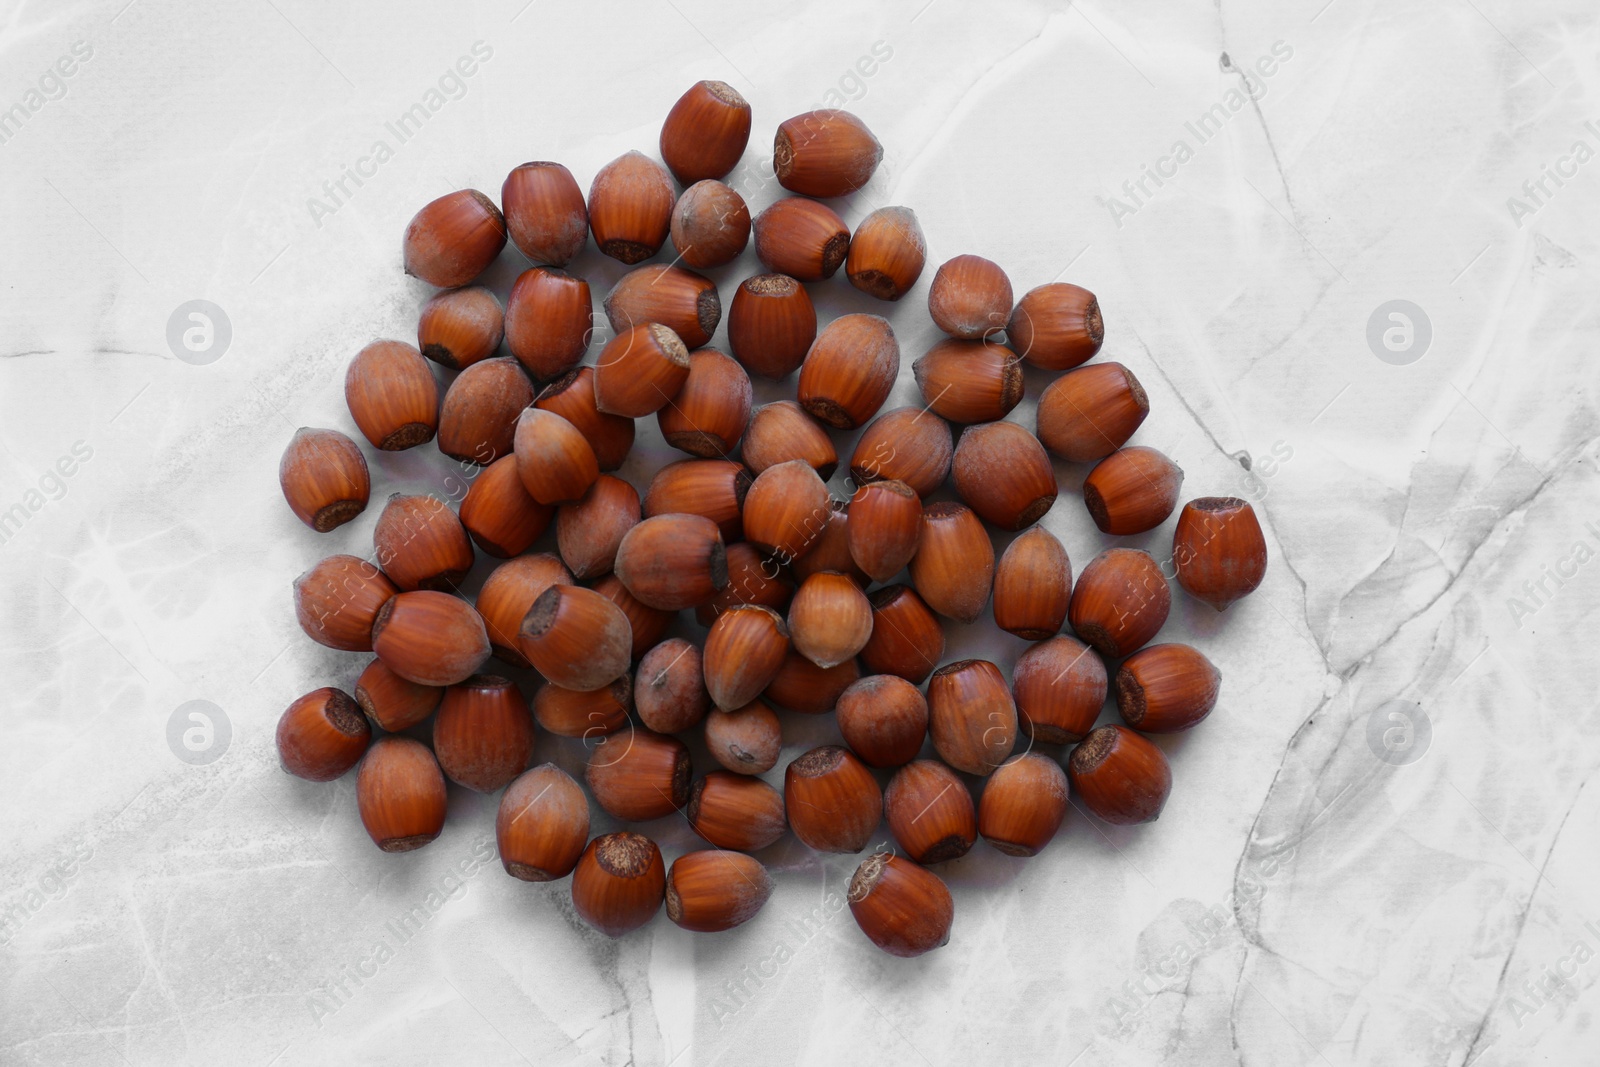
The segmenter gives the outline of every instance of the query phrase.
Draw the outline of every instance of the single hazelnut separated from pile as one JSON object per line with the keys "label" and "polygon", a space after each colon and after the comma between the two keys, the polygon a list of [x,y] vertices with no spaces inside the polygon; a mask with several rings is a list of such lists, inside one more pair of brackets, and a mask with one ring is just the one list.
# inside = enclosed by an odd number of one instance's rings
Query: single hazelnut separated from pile
{"label": "single hazelnut separated from pile", "polygon": [[747,145],[752,121],[751,105],[733,87],[722,81],[706,80],[696,83],[678,99],[669,112],[661,129],[659,147],[663,159],[679,182],[688,185],[707,179],[721,179],[736,166]]}
{"label": "single hazelnut separated from pile", "polygon": [[366,508],[370,493],[370,476],[366,462],[358,446],[344,434],[331,430],[302,427],[298,430],[283,454],[279,469],[280,486],[295,516],[318,532],[328,532],[356,517]]}

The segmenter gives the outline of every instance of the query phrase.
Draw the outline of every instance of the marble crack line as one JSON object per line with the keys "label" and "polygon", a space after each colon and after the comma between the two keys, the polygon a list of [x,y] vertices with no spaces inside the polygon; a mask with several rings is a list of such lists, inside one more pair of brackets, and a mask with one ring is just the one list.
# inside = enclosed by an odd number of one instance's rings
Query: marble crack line
{"label": "marble crack line", "polygon": [[1463,1063],[1473,1063],[1475,1051],[1501,998],[1509,968],[1516,955],[1530,913],[1539,893],[1540,883],[1547,881],[1545,874],[1568,820],[1592,776],[1585,777],[1573,794],[1573,798],[1551,838],[1550,845],[1537,872],[1537,877],[1518,919],[1515,936],[1507,949],[1505,959],[1498,975],[1496,985],[1482,1018],[1467,1048]]}
{"label": "marble crack line", "polygon": [[[1364,655],[1368,655],[1390,643],[1401,630],[1427,612],[1455,588],[1485,544],[1511,520],[1531,509],[1546,490],[1556,483],[1559,478],[1578,466],[1585,457],[1589,444],[1586,440],[1575,447],[1571,456],[1539,481],[1529,493],[1511,505],[1474,543],[1459,567],[1432,598],[1395,624],[1388,632],[1369,646]],[[1412,486],[1407,492],[1408,507],[1410,497],[1416,487]],[[1341,606],[1350,594],[1340,600]]]}

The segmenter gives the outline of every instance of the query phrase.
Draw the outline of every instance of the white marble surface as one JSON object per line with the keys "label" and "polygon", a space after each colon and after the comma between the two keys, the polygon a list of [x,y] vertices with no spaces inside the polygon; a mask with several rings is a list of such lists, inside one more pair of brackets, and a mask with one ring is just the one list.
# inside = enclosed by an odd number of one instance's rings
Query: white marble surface
{"label": "white marble surface", "polygon": [[[1600,33],[1593,4],[1570,0],[1015,3],[791,4],[785,17],[737,3],[394,5],[12,2],[0,22],[0,106],[39,104],[0,149],[5,240],[0,265],[0,509],[27,509],[0,546],[6,741],[0,748],[0,1061],[7,1064],[1052,1062],[1063,1065],[1592,1063],[1600,924],[1587,879],[1599,875],[1594,636],[1600,544],[1595,398]],[[296,630],[287,584],[318,556],[367,544],[377,507],[334,536],[311,534],[282,505],[276,458],[296,425],[351,426],[339,392],[345,361],[370,338],[409,335],[426,288],[399,272],[400,229],[419,204],[462,185],[491,191],[523,159],[561,159],[582,181],[627,148],[654,152],[660,120],[680,91],[700,77],[726,78],[754,103],[755,134],[737,185],[758,209],[775,195],[761,168],[777,120],[844,97],[886,144],[883,170],[844,210],[852,224],[878,203],[914,206],[936,262],[965,251],[998,259],[1021,291],[1063,275],[1098,292],[1109,322],[1106,350],[1148,384],[1154,412],[1135,440],[1167,450],[1187,470],[1186,495],[1232,492],[1258,500],[1273,556],[1265,586],[1222,618],[1180,595],[1164,636],[1196,642],[1224,671],[1223,705],[1197,732],[1166,743],[1177,785],[1159,823],[1114,830],[1075,810],[1045,855],[1019,862],[980,845],[947,870],[958,908],[950,946],[913,962],[879,954],[837,905],[855,858],[820,859],[789,838],[766,853],[780,887],[759,918],[730,935],[689,935],[664,920],[614,943],[577,922],[565,887],[515,883],[492,861],[492,800],[453,790],[446,834],[418,854],[382,856],[362,833],[349,777],[318,787],[277,769],[271,730],[288,699],[320,684],[350,685],[366,658],[315,647]],[[190,299],[214,301],[232,324],[230,347],[208,366],[173,357],[167,318]],[[1431,341],[1387,363],[1368,345],[1368,320],[1389,300],[1412,301],[1431,322]],[[405,145],[384,130],[480,40],[493,54]],[[399,489],[445,490],[442,458],[428,448],[373,460],[375,500]],[[1046,519],[1080,566],[1104,545],[1074,493],[1084,471],[1062,466],[1063,498]],[[168,720],[192,699],[221,708],[209,764],[188,765],[169,747]],[[924,304],[931,271],[892,316],[906,356],[892,404],[915,401],[909,362],[935,338]],[[366,183],[316,218],[308,203],[382,137],[395,152]],[[973,627],[950,646],[1011,664],[1023,644]],[[832,733],[823,719],[791,724],[784,761]],[[1419,726],[1389,763],[1376,756],[1399,708]],[[825,313],[868,308],[841,280],[818,287]],[[671,857],[695,842],[679,819],[651,825]],[[403,943],[385,924],[432,901],[425,928]],[[589,248],[578,266],[603,290],[622,270]],[[579,767],[582,747],[541,738],[537,757]],[[634,476],[668,458],[649,422]],[[716,274],[725,297],[756,265],[750,253]],[[1277,53],[1248,102],[1243,70]],[[519,265],[508,251],[490,277],[504,291]],[[1221,103],[1204,141],[1186,126]],[[1131,544],[1168,545],[1172,523]]]}

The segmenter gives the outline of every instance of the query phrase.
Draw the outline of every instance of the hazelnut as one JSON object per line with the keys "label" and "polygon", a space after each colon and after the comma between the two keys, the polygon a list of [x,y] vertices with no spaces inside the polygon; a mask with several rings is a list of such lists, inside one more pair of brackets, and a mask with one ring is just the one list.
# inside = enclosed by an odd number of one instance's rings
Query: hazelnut
{"label": "hazelnut", "polygon": [[869,595],[873,616],[872,635],[860,656],[869,670],[876,673],[897,676],[915,685],[921,684],[944,657],[945,637],[939,620],[914,589],[906,585],[893,585],[875,591]]}
{"label": "hazelnut", "polygon": [[946,666],[935,672],[928,688],[930,733],[935,750],[944,761],[956,769],[977,775],[988,775],[1011,754],[1017,731],[1016,708],[1003,676],[995,664],[982,660],[963,660]]}
{"label": "hazelnut", "polygon": [[869,182],[883,154],[882,146],[862,121],[850,112],[834,109],[820,109],[789,118],[779,125],[774,141],[773,167],[779,183],[788,190],[808,196],[827,198],[842,196],[855,191]]}
{"label": "hazelnut", "polygon": [[1171,603],[1170,589],[1158,565],[1147,553],[1135,549],[1113,548],[1103,552],[1087,565],[1078,579],[1069,603],[1069,620],[1075,633],[1107,658],[1126,656],[1149,641],[1166,621]]}
{"label": "hazelnut", "polygon": [[447,688],[435,719],[432,742],[440,768],[450,780],[478,792],[491,793],[507,785],[526,769],[534,747],[534,725],[527,702],[511,680],[493,675],[476,675],[462,683]]}
{"label": "hazelnut", "polygon": [[1078,367],[1099,352],[1105,334],[1101,311],[1094,293],[1070,283],[1052,283],[1029,290],[1012,310],[1006,326],[1007,339],[1026,361],[1044,370],[1062,371]]}
{"label": "hazelnut", "polygon": [[529,663],[518,647],[517,636],[522,621],[537,598],[552,584],[573,585],[575,580],[560,559],[552,554],[543,553],[511,559],[496,567],[482,585],[475,605],[483,620],[495,656],[513,666],[528,668]]}
{"label": "hazelnut", "polygon": [[928,865],[959,858],[970,850],[977,837],[977,819],[972,797],[966,786],[949,767],[935,760],[915,760],[900,768],[892,777],[884,793],[884,810],[891,832],[908,857],[918,863]]}
{"label": "hazelnut", "polygon": [[996,572],[993,591],[994,622],[1000,629],[1027,640],[1043,640],[1059,632],[1065,620],[1070,599],[1072,580],[1070,559],[1059,540],[1041,526],[1035,526],[1018,535],[1001,556]]}
{"label": "hazelnut", "polygon": [[753,223],[756,254],[768,271],[785,275],[802,282],[824,280],[832,276],[845,261],[850,242],[850,231],[838,214],[819,202],[794,195],[778,200],[759,215]]}
{"label": "hazelnut", "polygon": [[1221,677],[1216,667],[1199,651],[1185,644],[1168,643],[1148,646],[1128,657],[1117,671],[1115,686],[1117,704],[1122,717],[1131,727],[1148,733],[1171,733],[1191,728],[1211,713],[1217,701]]}
{"label": "hazelnut", "polygon": [[689,186],[678,199],[673,210],[670,228],[672,240],[683,262],[696,269],[708,269],[729,263],[740,255],[748,243],[751,230],[751,218],[747,204],[736,191],[719,181],[703,180]]}
{"label": "hazelnut", "polygon": [[533,717],[541,728],[557,736],[575,738],[601,737],[618,732],[629,725],[628,712],[632,695],[632,683],[626,674],[608,685],[592,691],[577,691],[547,682],[536,691],[532,706]]}
{"label": "hazelnut", "polygon": [[585,778],[597,803],[612,816],[625,821],[640,822],[669,815],[687,803],[691,778],[691,762],[687,747],[679,739],[638,728],[608,736],[595,746],[587,767]]}
{"label": "hazelnut", "polygon": [[666,240],[676,193],[672,178],[663,167],[637,151],[631,151],[602,167],[592,182],[588,204],[590,228],[601,253],[630,265],[638,263],[655,255]]}
{"label": "hazelnut", "polygon": [[318,532],[328,532],[356,517],[366,508],[370,494],[370,473],[360,449],[350,438],[334,430],[301,427],[295,434],[281,457],[279,472],[280,486],[294,514],[304,523]]}
{"label": "hazelnut", "polygon": [[879,852],[862,862],[853,877],[847,894],[852,915],[865,935],[882,950],[897,957],[915,957],[947,944],[953,917],[953,901],[948,889],[937,876],[912,862],[889,853]]}
{"label": "hazelnut", "polygon": [[630,657],[636,659],[660,641],[676,617],[676,612],[663,610],[648,606],[634,597],[615,574],[610,574],[593,583],[592,589],[613,602],[623,613],[630,625],[632,633]]}
{"label": "hazelnut", "polygon": [[838,429],[855,429],[870,419],[888,398],[899,370],[899,347],[888,321],[877,315],[849,314],[835,319],[817,335],[801,367],[798,383],[798,399],[807,412],[819,420]]}
{"label": "hazelnut", "polygon": [[802,460],[791,460],[766,468],[755,478],[745,499],[744,522],[746,540],[760,550],[777,557],[781,563],[792,562],[809,552],[832,514],[831,498],[818,473]]}
{"label": "hazelnut", "polygon": [[882,820],[883,800],[878,784],[866,766],[845,748],[830,745],[813,749],[791,762],[786,769],[784,795],[791,826],[796,836],[809,847],[822,852],[859,852],[864,848]]}
{"label": "hazelnut", "polygon": [[772,609],[758,605],[733,605],[716,618],[706,639],[704,667],[706,689],[714,706],[729,710],[743,708],[761,695],[781,668],[790,646],[790,634],[782,618]]}
{"label": "hazelnut", "polygon": [[728,336],[733,355],[752,373],[776,380],[785,378],[800,366],[817,334],[817,318],[814,306],[804,286],[797,279],[781,274],[763,274],[746,279],[736,291],[729,309]]}
{"label": "hazelnut", "polygon": [[928,733],[928,712],[926,700],[914,684],[894,675],[876,675],[860,679],[847,688],[839,698],[836,713],[839,729],[850,749],[875,768],[900,766],[916,758]]}
{"label": "hazelnut", "polygon": [[859,666],[853,659],[830,668],[821,668],[792,648],[783,664],[763,695],[764,699],[782,708],[802,714],[824,714],[833,710],[844,689],[861,677]]}
{"label": "hazelnut", "polygon": [[465,600],[443,592],[420,590],[398,593],[381,607],[372,626],[373,649],[386,666],[403,678],[423,685],[446,686],[462,682],[475,673],[492,652],[482,617]]}
{"label": "hazelnut", "polygon": [[723,613],[738,604],[759,604],[781,614],[785,612],[792,599],[796,586],[785,569],[775,562],[764,558],[760,552],[744,541],[726,545],[726,559],[730,584],[719,592],[712,602],[696,609],[696,619],[701,625],[709,627]]}
{"label": "hazelnut", "polygon": [[504,312],[499,300],[491,290],[481,285],[438,292],[425,304],[419,318],[417,347],[425,357],[449,369],[462,370],[493,355],[502,341],[504,332]]}
{"label": "hazelnut", "polygon": [[447,289],[466,285],[475,279],[495,260],[507,240],[506,223],[499,209],[489,197],[473,188],[447,194],[427,204],[413,218],[405,231],[403,251],[405,273],[440,288]]}
{"label": "hazelnut", "polygon": [[474,558],[470,541],[456,513],[434,496],[397,494],[390,497],[374,528],[373,536],[376,559],[385,572],[401,590],[431,589],[447,592],[456,588],[470,569]]}
{"label": "hazelnut", "polygon": [[588,691],[604,688],[626,672],[631,660],[631,636],[629,620],[619,607],[599,592],[574,585],[553,584],[536,599],[519,627],[517,645],[532,666],[550,681],[565,688]]}
{"label": "hazelnut", "polygon": [[634,268],[622,276],[605,298],[603,306],[612,329],[619,335],[636,326],[657,323],[670,328],[689,349],[700,348],[709,342],[721,318],[721,304],[715,283],[702,275],[675,266],[650,264]]}
{"label": "hazelnut", "polygon": [[560,378],[578,365],[585,355],[593,328],[593,313],[589,285],[584,279],[553,266],[534,266],[520,275],[511,289],[505,311],[505,340],[512,353],[535,380],[544,381]]}
{"label": "hazelnut", "polygon": [[742,511],[752,477],[740,463],[724,459],[677,460],[661,468],[652,479],[642,502],[642,515],[647,518],[677,514],[699,516],[714,522],[726,546],[743,536]]}
{"label": "hazelnut", "polygon": [[913,585],[929,608],[949,618],[968,623],[975,621],[982,612],[990,594],[995,571],[995,560],[992,542],[977,515],[967,507],[955,503],[941,502],[925,506],[923,513],[923,527],[918,549],[909,566],[909,574]]}
{"label": "hazelnut", "polygon": [[1160,451],[1146,447],[1124,447],[1102,460],[1089,472],[1083,484],[1083,494],[1086,507],[1097,526],[1104,533],[1119,535],[1143,533],[1160,525],[1175,509],[1183,478],[1183,471]]}
{"label": "hazelnut", "polygon": [[615,573],[631,594],[648,606],[669,612],[709,603],[728,583],[724,543],[716,523],[700,515],[682,514],[652,515],[631,528],[622,538],[615,557]]}
{"label": "hazelnut", "polygon": [[288,773],[310,781],[325,782],[338,778],[361,760],[371,739],[371,728],[352,698],[337,688],[323,687],[296,699],[284,712],[277,725],[276,742],[282,766]]}
{"label": "hazelnut", "polygon": [[486,466],[499,457],[512,454],[517,420],[520,412],[534,402],[534,386],[518,362],[509,356],[474,363],[461,372],[447,389],[440,414],[438,440],[439,450],[452,459]]}
{"label": "hazelnut", "polygon": [[396,585],[373,564],[352,555],[339,554],[321,560],[293,582],[297,620],[303,631],[317,643],[344,651],[373,651],[373,626],[381,609],[398,591]]}
{"label": "hazelnut", "polygon": [[912,288],[921,275],[926,259],[926,242],[915,214],[910,208],[897,206],[877,209],[868,215],[856,228],[845,264],[846,273],[853,286],[881,300],[896,301]]}
{"label": "hazelnut", "polygon": [[694,784],[684,813],[697,834],[719,848],[753,852],[775,843],[788,830],[783,796],[770,785],[756,777],[721,770],[711,772]]}
{"label": "hazelnut", "polygon": [[648,923],[662,905],[665,889],[665,869],[658,846],[649,837],[624,831],[596,837],[585,849],[573,873],[572,898],[575,909],[587,923],[611,937],[619,937]]}
{"label": "hazelnut", "polygon": [[765,772],[775,765],[782,746],[781,726],[775,713],[762,701],[754,701],[736,710],[714,709],[706,716],[704,731],[706,746],[712,757],[727,770],[743,775],[757,775]]}
{"label": "hazelnut", "polygon": [[825,429],[796,402],[784,400],[766,404],[754,412],[742,441],[742,458],[753,474],[758,475],[768,468],[790,460],[801,460],[818,472],[819,477],[826,480],[836,471],[838,456],[832,441]]}
{"label": "hazelnut", "polygon": [[1192,596],[1221,611],[1259,586],[1266,573],[1267,549],[1262,531],[1251,504],[1241,499],[1230,497],[1203,497],[1185,504],[1175,529],[1173,556],[1179,584]]}
{"label": "hazelnut", "polygon": [[398,732],[422,722],[436,709],[443,695],[443,688],[415,683],[400,677],[375,657],[358,677],[354,692],[355,700],[370,719],[385,731]]}
{"label": "hazelnut", "polygon": [[773,886],[771,878],[760,862],[743,853],[719,850],[702,850],[679,856],[668,872],[665,891],[666,908],[669,919],[683,929],[698,932],[718,932],[734,928],[753,918],[770,896]]}
{"label": "hazelnut", "polygon": [[599,466],[593,449],[582,433],[570,422],[561,416],[537,407],[528,407],[520,413],[515,427],[514,448],[518,473],[528,494],[539,504],[552,505],[581,500],[599,476]]}
{"label": "hazelnut", "polygon": [[545,388],[534,402],[534,406],[561,416],[576,426],[594,451],[600,472],[617,471],[630,453],[635,437],[635,426],[633,418],[600,412],[594,394],[595,368],[585,366],[571,371]]}
{"label": "hazelnut", "polygon": [[954,337],[973,340],[997,334],[1004,328],[1012,306],[1012,287],[1004,270],[990,260],[974,255],[960,255],[944,263],[937,271],[929,290],[929,312],[937,326]]}
{"label": "hazelnut", "polygon": [[1056,501],[1057,488],[1053,466],[1043,447],[1033,435],[1016,423],[1001,421],[970,427],[962,434],[953,454],[952,475],[958,493],[983,519],[1006,530],[1019,530],[1043,518]]}
{"label": "hazelnut", "polygon": [[439,397],[437,383],[426,362],[415,348],[403,342],[380,340],[367,345],[354,358],[348,367],[345,382],[345,396],[348,408],[357,426],[373,446],[384,451],[398,451],[414,447],[433,439],[439,420]]}
{"label": "hazelnut", "polygon": [[993,773],[985,783],[978,807],[978,831],[997,851],[1022,858],[1036,855],[1053,839],[1069,807],[1069,778],[1056,761],[1036,752],[1028,752],[1011,758]]}
{"label": "hazelnut", "polygon": [[563,878],[574,869],[586,845],[590,821],[588,802],[582,789],[567,773],[553,764],[546,763],[527,771],[510,784],[501,797],[495,821],[497,845],[502,864],[509,875],[525,881],[542,882]]}
{"label": "hazelnut", "polygon": [[690,729],[701,722],[712,704],[703,675],[703,655],[699,648],[681,638],[670,638],[654,646],[640,659],[635,677],[633,696],[640,720],[650,729],[659,733],[675,733]]}
{"label": "hazelnut", "polygon": [[789,634],[796,650],[820,667],[827,669],[854,658],[870,639],[873,624],[871,606],[858,584],[847,576],[836,572],[821,572],[810,576],[802,582],[790,606],[788,617]]}
{"label": "hazelnut", "polygon": [[539,503],[529,495],[518,473],[515,454],[502,456],[477,474],[460,505],[458,520],[479,549],[489,555],[504,559],[516,556],[527,550],[545,531],[556,514],[555,507]]}
{"label": "hazelnut", "polygon": [[387,735],[374,741],[361,761],[357,779],[357,803],[363,826],[380,850],[391,853],[414,851],[435,839],[443,829],[447,808],[446,783],[433,754],[424,744],[405,736]]}
{"label": "hazelnut", "polygon": [[582,190],[569,170],[558,162],[536,161],[521,164],[509,173],[502,186],[502,203],[505,221],[511,241],[534,263],[562,267],[582,250],[588,238],[588,213]]}
{"label": "hazelnut", "polygon": [[750,420],[753,397],[752,385],[746,371],[737,361],[715,349],[702,348],[689,353],[690,371],[684,385],[673,402],[657,412],[658,425],[664,439],[672,447],[702,458],[726,458],[738,444]]}
{"label": "hazelnut", "polygon": [[1129,825],[1153,820],[1159,816],[1171,790],[1171,773],[1167,759],[1159,747],[1138,733],[1117,725],[1106,725],[1095,729],[1072,751],[1067,768],[1071,789],[1096,816],[1114,825]]}
{"label": "hazelnut", "polygon": [[594,578],[611,571],[620,545],[626,534],[641,521],[641,507],[638,493],[630,483],[609,475],[600,475],[581,500],[560,506],[557,518],[557,538],[560,555],[575,577],[582,579]]}
{"label": "hazelnut", "polygon": [[905,483],[897,480],[884,480],[865,485],[858,490],[851,501],[848,525],[848,542],[851,558],[872,581],[887,581],[905,567],[915,555],[921,534],[922,506],[919,495]]}
{"label": "hazelnut", "polygon": [[679,182],[689,184],[705,179],[720,179],[736,166],[747,144],[751,126],[751,106],[733,87],[722,81],[705,80],[696,83],[676,101],[662,126],[659,147],[663,159]]}
{"label": "hazelnut", "polygon": [[1124,445],[1147,416],[1150,406],[1144,389],[1130,371],[1119,363],[1102,363],[1067,372],[1050,384],[1040,396],[1037,412],[1037,436],[1050,452],[1071,462],[1091,462],[1109,455]]}
{"label": "hazelnut", "polygon": [[858,565],[851,554],[849,537],[850,521],[848,502],[830,498],[830,512],[822,529],[806,554],[791,564],[791,570],[796,580],[802,583],[813,575],[826,571],[838,572],[845,575],[863,589],[872,581]]}
{"label": "hazelnut", "polygon": [[1012,689],[1022,730],[1036,741],[1048,744],[1068,744],[1080,741],[1093,728],[1105,701],[1108,683],[1105,665],[1099,657],[1085,645],[1070,636],[1058,635],[1032,646],[1019,657],[1014,667]]}
{"label": "hazelnut", "polygon": [[913,364],[914,376],[929,409],[950,422],[966,424],[998,421],[1004,418],[1021,400],[1024,392],[1024,378],[1015,354],[1004,346],[987,341],[948,339],[938,343]]}
{"label": "hazelnut", "polygon": [[597,407],[601,412],[635,418],[652,414],[671,403],[687,380],[689,371],[688,350],[674,331],[658,323],[643,323],[620,332],[602,349],[595,369],[594,388]]}
{"label": "hazelnut", "polygon": [[881,480],[898,480],[904,482],[925,499],[943,486],[950,473],[953,455],[953,440],[949,424],[926,408],[901,407],[881,415],[869,425],[858,440],[850,461],[851,476],[861,486]]}

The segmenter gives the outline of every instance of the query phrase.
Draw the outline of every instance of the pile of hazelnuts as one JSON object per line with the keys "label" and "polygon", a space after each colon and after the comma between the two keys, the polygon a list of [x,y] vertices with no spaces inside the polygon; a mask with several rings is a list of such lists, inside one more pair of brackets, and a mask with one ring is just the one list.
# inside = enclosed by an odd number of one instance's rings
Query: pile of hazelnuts
{"label": "pile of hazelnuts", "polygon": [[[470,188],[428,203],[406,228],[405,271],[441,290],[421,309],[417,343],[375,340],[351,360],[344,387],[351,418],[372,447],[394,452],[431,442],[473,475],[458,511],[434,495],[392,495],[376,523],[372,558],[340,553],[320,561],[293,584],[299,623],[315,642],[374,655],[353,689],[320,688],[291,703],[276,731],[285,770],[320,782],[356,767],[359,817],[380,850],[406,853],[437,838],[447,815],[447,781],[500,797],[495,833],[505,872],[531,882],[568,877],[577,914],[612,937],[645,925],[661,907],[684,929],[721,932],[751,919],[773,888],[758,853],[789,831],[818,852],[861,853],[886,817],[896,848],[875,850],[853,875],[847,899],[861,931],[886,952],[912,957],[948,941],[953,898],[931,867],[967,854],[979,835],[1007,855],[1032,856],[1052,840],[1074,795],[1100,820],[1127,825],[1157,818],[1172,787],[1167,756],[1144,735],[1190,729],[1215,707],[1221,674],[1201,652],[1183,643],[1152,644],[1172,604],[1164,564],[1136,548],[1109,547],[1074,576],[1061,541],[1036,523],[1058,499],[1051,455],[1089,465],[1082,497],[1098,529],[1116,537],[1152,531],[1177,509],[1183,472],[1157,449],[1124,446],[1149,412],[1146,393],[1126,366],[1097,362],[1104,326],[1095,295],[1070,283],[1042,284],[1015,302],[1003,269],[972,254],[943,263],[929,288],[929,315],[947,336],[913,364],[925,404],[879,413],[897,377],[901,353],[888,321],[873,314],[844,314],[820,328],[808,289],[843,269],[853,287],[882,301],[900,300],[924,271],[925,239],[910,208],[878,208],[852,232],[826,202],[865,186],[882,158],[881,144],[854,114],[814,110],[778,125],[772,166],[787,195],[752,220],[743,198],[722,181],[743,156],[752,109],[728,84],[705,80],[679,98],[660,131],[661,163],[633,151],[602,167],[586,196],[562,164],[526,162],[506,177],[500,204]],[[1220,610],[1260,585],[1267,561],[1263,533],[1247,501],[1201,497],[1182,506],[1169,563],[1184,591]],[[342,526],[367,507],[371,480],[360,446],[336,429],[300,429],[282,457],[280,483],[294,514],[320,533]],[[588,793],[613,818],[632,824],[679,813],[711,847],[665,862],[655,841],[630,830],[593,837],[585,788],[552,762],[529,769],[537,729],[586,744]],[[944,663],[944,619],[973,624],[991,602],[995,626],[1030,642],[1010,675],[984,659]],[[600,252],[632,266],[602,302],[614,335],[585,366],[595,328],[589,283],[564,269],[592,236]],[[787,764],[781,792],[762,780],[781,749],[785,715],[833,715],[842,743],[816,747]],[[635,420],[655,415],[666,444],[685,453],[640,489],[615,475],[634,443]],[[731,263],[752,238],[764,272],[740,283],[728,311],[729,355],[708,346],[723,314],[717,285],[696,271]],[[475,283],[509,239],[531,261],[505,299]],[[1005,418],[1024,396],[1023,362],[1060,374],[1040,395],[1035,433]],[[750,374],[785,381],[798,370],[797,397],[754,409]],[[847,500],[827,488],[840,460],[833,433],[856,431]],[[502,559],[471,602],[460,589],[478,551]],[[491,657],[539,676],[531,702],[512,679],[483,670]],[[718,766],[697,779],[684,734],[695,731]],[[691,610],[704,638],[666,636]],[[1095,726],[1111,688],[1123,723]],[[998,560],[987,525],[1018,534]],[[1072,746],[1065,767],[1032,745]],[[646,264],[672,237],[674,263]],[[430,360],[453,374],[442,397]],[[529,552],[554,524],[554,551]],[[431,717],[431,745],[408,735]],[[957,500],[928,501],[949,483]]]}

